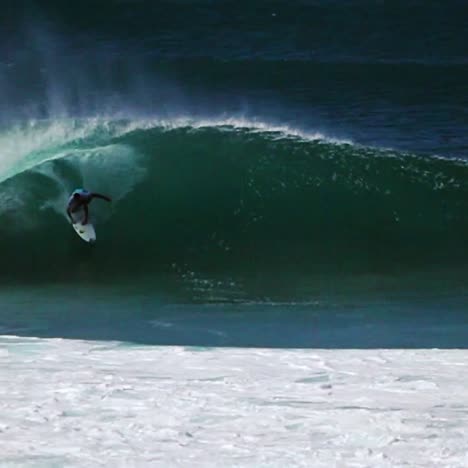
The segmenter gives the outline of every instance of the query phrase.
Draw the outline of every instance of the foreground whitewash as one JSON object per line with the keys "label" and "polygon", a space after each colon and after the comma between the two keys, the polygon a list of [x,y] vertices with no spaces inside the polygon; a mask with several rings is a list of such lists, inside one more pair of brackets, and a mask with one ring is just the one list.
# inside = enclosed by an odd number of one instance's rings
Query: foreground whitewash
{"label": "foreground whitewash", "polygon": [[268,466],[357,467],[361,466],[468,467],[468,351],[418,350],[288,350],[251,349],[201,349],[174,347],[140,347],[109,343],[0,337],[0,466]]}

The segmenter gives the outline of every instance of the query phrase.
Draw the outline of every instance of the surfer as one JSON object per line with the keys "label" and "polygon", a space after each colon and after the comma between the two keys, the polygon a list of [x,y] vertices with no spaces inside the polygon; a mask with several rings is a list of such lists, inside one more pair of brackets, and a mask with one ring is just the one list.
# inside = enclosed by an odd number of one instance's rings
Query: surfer
{"label": "surfer", "polygon": [[111,198],[107,196],[98,193],[90,192],[84,189],[76,189],[71,195],[69,199],[67,209],[67,213],[73,225],[75,221],[72,216],[72,213],[79,211],[82,207],[85,213],[84,218],[81,222],[82,225],[86,225],[88,221],[88,204],[95,198],[99,198],[111,202]]}

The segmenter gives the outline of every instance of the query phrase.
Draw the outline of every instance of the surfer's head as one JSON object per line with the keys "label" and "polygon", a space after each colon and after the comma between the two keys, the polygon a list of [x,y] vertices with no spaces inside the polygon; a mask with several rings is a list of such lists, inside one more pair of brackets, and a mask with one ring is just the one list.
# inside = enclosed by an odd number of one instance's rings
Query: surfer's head
{"label": "surfer's head", "polygon": [[73,199],[76,200],[80,199],[81,197],[82,196],[78,193],[74,193],[73,195]]}

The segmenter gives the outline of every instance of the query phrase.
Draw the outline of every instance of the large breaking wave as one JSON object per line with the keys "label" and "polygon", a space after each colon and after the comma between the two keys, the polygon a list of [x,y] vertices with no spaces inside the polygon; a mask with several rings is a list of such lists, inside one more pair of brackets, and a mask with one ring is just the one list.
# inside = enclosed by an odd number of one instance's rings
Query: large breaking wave
{"label": "large breaking wave", "polygon": [[[238,120],[210,121],[182,119],[169,121],[96,118],[92,119],[32,120],[4,129],[0,137],[2,152],[0,172],[0,250],[3,265],[2,274],[5,278],[66,279],[131,277],[177,269],[259,273],[267,271],[330,272],[354,271],[381,272],[467,262],[468,252],[465,246],[468,233],[468,168],[463,161],[375,149],[263,123]],[[112,206],[97,200],[90,206],[99,241],[93,248],[84,244],[68,225],[64,211],[68,194],[78,185],[113,196]]]}

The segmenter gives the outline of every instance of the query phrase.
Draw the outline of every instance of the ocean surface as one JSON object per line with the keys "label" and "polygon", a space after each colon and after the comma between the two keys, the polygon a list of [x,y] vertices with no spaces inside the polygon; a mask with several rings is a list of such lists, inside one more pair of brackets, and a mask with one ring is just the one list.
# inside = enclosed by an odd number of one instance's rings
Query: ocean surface
{"label": "ocean surface", "polygon": [[[36,1],[20,0],[3,5],[0,26],[0,273],[0,356],[7,381],[26,348],[37,383],[49,372],[48,357],[65,373],[79,363],[60,359],[62,350],[86,357],[95,343],[109,346],[128,364],[136,348],[158,360],[173,352],[184,357],[174,365],[200,365],[195,349],[206,350],[204,365],[234,366],[223,347],[241,353],[244,367],[265,358],[258,349],[269,349],[273,360],[294,350],[328,349],[334,366],[363,366],[379,348],[468,348],[468,2],[461,0],[332,0],[256,1],[166,0]],[[65,211],[69,194],[78,186],[111,196],[112,204],[96,199],[89,207],[98,242],[86,245],[70,227]],[[11,464],[80,465],[80,458],[60,459],[69,446],[61,439],[63,454],[30,451],[21,459],[24,444],[8,447]],[[242,458],[241,452],[221,458],[229,465],[309,465],[305,447],[301,456]],[[411,458],[376,458],[353,454],[349,459],[376,466],[419,465]],[[440,458],[426,454],[437,465],[464,466],[465,461],[439,438]],[[439,388],[438,367],[446,355],[429,356],[428,378],[424,388]],[[168,464],[211,466],[197,451]],[[116,459],[89,445],[88,466]],[[410,367],[395,382],[417,371],[418,353],[399,356]],[[338,463],[335,449],[316,459],[316,466]],[[281,434],[269,442],[252,432],[249,444],[281,444]],[[135,458],[127,451],[125,460],[151,464],[152,457]],[[354,361],[346,361],[349,348],[360,349]],[[24,392],[32,382],[25,378],[18,385]],[[13,405],[5,393],[3,413]],[[39,403],[25,393],[25,406]],[[465,354],[446,356],[456,364]],[[390,353],[388,362],[398,365],[399,357]],[[359,399],[370,384],[364,378]],[[408,444],[408,453],[423,446]],[[126,372],[117,365],[114,377]]]}
{"label": "ocean surface", "polygon": [[[365,346],[394,345],[464,346],[466,337],[466,277],[468,262],[468,57],[466,45],[467,2],[297,1],[293,2],[117,1],[66,3],[56,1],[13,3],[3,11],[0,74],[0,183],[1,327],[12,332],[11,315],[23,332],[55,336],[106,335],[153,343],[213,341],[202,331],[216,324],[228,344],[307,346]],[[67,223],[65,209],[68,196],[78,186],[112,196],[112,206],[97,200],[90,206],[99,241],[92,247],[81,242]],[[146,328],[146,322],[168,315],[178,323],[188,314],[201,327],[172,332]],[[323,336],[323,326],[334,328],[354,321],[358,331],[350,337]],[[303,337],[317,314],[320,318],[320,338]],[[458,323],[452,336],[445,330],[447,313]],[[53,315],[67,309],[70,319],[59,326]],[[365,324],[376,321],[386,329],[367,334]],[[431,339],[416,330],[427,321],[432,325]],[[74,321],[93,316],[86,331]],[[412,322],[413,339],[400,331]],[[112,313],[128,322],[123,330],[119,319],[106,320]],[[267,336],[257,328],[272,320]],[[237,332],[230,329],[233,314]]]}

